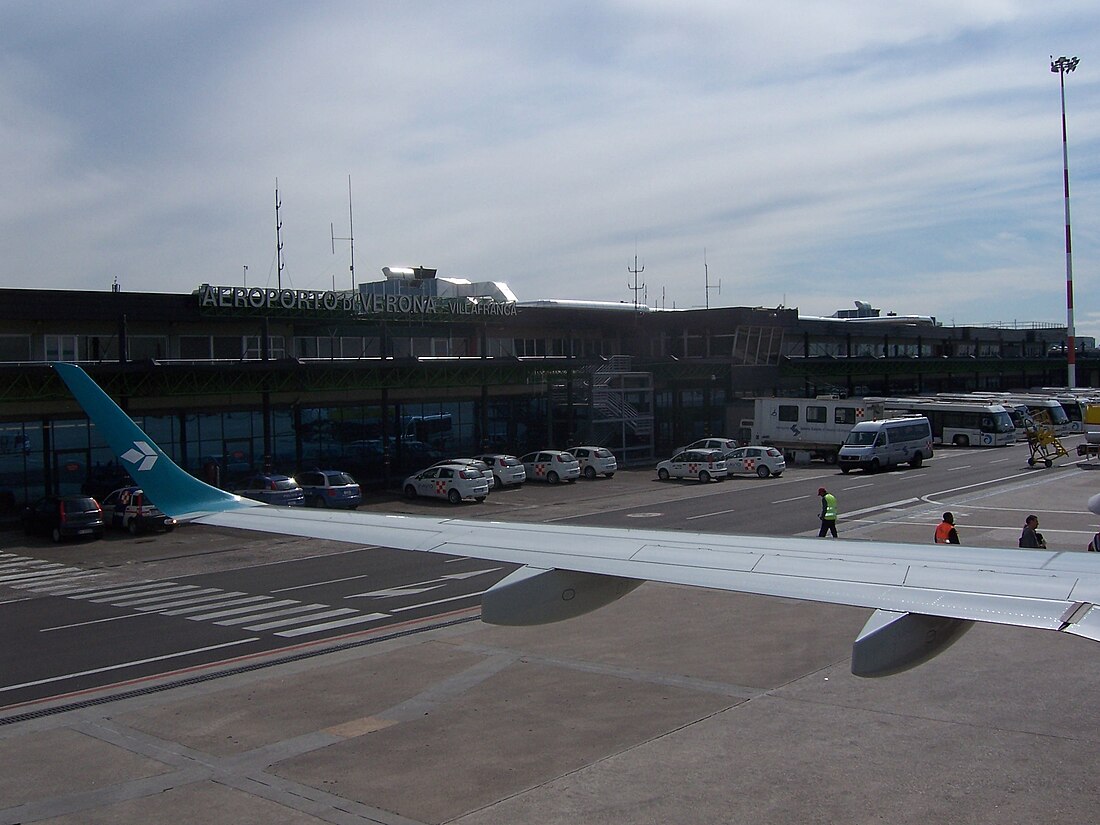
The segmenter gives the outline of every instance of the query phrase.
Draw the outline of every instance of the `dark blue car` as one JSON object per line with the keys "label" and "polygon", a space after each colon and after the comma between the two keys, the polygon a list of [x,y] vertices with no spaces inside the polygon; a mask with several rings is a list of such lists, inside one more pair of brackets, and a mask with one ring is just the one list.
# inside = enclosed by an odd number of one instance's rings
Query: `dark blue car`
{"label": "dark blue car", "polygon": [[270,504],[292,506],[302,506],[304,502],[304,494],[295,479],[282,474],[259,474],[249,478],[237,489],[232,490],[235,494]]}

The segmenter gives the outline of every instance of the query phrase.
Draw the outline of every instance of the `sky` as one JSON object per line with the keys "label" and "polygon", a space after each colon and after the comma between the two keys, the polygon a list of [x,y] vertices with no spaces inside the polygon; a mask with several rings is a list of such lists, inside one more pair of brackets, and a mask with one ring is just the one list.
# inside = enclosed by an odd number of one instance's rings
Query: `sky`
{"label": "sky", "polygon": [[[204,283],[310,289],[348,289],[353,246],[356,282],[379,280],[382,266],[426,266],[447,277],[506,282],[522,302],[546,298],[638,302],[665,308],[781,305],[824,316],[864,300],[886,312],[935,315],[943,324],[1067,322],[1060,77],[1050,71],[1051,56],[1079,56],[1080,66],[1066,78],[1076,332],[1100,337],[1100,56],[1100,5],[1093,0],[927,0],[913,4],[868,0],[676,0],[309,2],[6,0],[0,12],[0,287],[185,293]],[[284,267],[278,272],[276,186]]]}

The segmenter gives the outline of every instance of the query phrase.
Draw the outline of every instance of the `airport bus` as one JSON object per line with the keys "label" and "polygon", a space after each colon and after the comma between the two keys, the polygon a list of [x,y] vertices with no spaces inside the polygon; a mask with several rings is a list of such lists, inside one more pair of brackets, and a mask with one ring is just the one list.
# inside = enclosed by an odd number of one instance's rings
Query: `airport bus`
{"label": "airport bus", "polygon": [[1017,431],[1010,414],[1004,405],[997,403],[988,403],[978,400],[966,401],[944,398],[919,397],[907,398],[882,398],[883,407],[888,414],[913,414],[925,416],[931,425],[933,442],[940,445],[996,447],[1012,445],[1017,440]]}

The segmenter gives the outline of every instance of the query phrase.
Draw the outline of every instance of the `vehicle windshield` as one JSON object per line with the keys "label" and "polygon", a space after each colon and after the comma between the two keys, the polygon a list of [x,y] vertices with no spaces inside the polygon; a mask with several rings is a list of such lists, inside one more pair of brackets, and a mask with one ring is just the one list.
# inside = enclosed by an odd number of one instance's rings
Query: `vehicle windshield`
{"label": "vehicle windshield", "polygon": [[502,466],[509,467],[521,466],[522,462],[518,458],[509,456],[500,459],[500,463]]}
{"label": "vehicle windshield", "polygon": [[1012,418],[1006,410],[1002,412],[996,412],[992,414],[992,432],[1001,433],[1012,432],[1015,428]]}
{"label": "vehicle windshield", "polygon": [[853,430],[849,435],[845,442],[846,445],[859,446],[869,446],[874,444],[877,433],[872,430],[865,430],[861,431]]}

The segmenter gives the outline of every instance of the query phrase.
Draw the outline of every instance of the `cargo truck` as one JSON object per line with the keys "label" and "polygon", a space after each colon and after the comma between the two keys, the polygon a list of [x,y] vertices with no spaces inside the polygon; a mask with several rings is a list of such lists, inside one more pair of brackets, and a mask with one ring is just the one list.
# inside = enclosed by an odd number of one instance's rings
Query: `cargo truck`
{"label": "cargo truck", "polygon": [[812,398],[754,398],[754,419],[741,421],[742,437],[748,436],[751,443],[772,446],[782,450],[789,463],[819,458],[831,464],[836,463],[839,450],[853,427],[860,422],[884,418],[883,403],[859,398],[840,398],[831,396]]}

